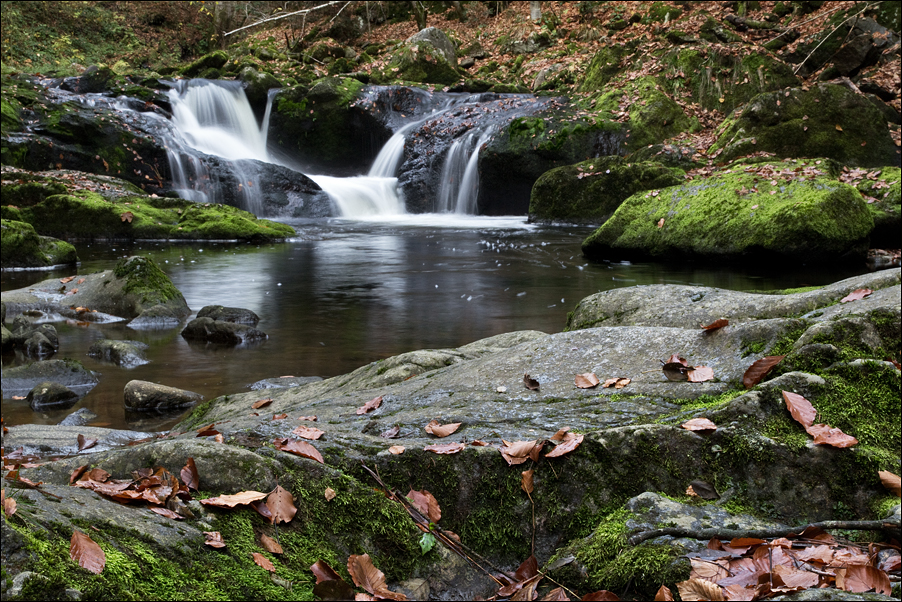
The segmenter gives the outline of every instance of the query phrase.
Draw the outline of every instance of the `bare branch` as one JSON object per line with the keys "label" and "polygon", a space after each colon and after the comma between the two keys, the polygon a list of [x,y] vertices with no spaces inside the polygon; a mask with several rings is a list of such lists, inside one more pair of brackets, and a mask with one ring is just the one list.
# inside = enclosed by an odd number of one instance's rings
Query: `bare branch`
{"label": "bare branch", "polygon": [[342,0],[334,0],[324,4],[311,8],[278,15],[274,17],[267,18],[234,30],[224,33],[223,38],[239,31],[260,25],[264,23],[270,22],[286,18],[291,16],[303,14],[305,15],[311,12],[334,5],[342,3]]}

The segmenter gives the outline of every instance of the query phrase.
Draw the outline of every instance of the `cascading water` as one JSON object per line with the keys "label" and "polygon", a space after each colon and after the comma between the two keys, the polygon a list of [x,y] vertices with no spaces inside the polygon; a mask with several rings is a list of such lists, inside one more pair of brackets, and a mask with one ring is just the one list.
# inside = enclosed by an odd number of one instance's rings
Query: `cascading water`
{"label": "cascading water", "polygon": [[483,130],[470,131],[453,142],[446,156],[442,171],[441,182],[436,203],[437,211],[444,213],[451,212],[459,214],[475,214],[478,192],[478,172],[477,167],[479,151],[488,140],[494,132],[494,128],[489,127]]}

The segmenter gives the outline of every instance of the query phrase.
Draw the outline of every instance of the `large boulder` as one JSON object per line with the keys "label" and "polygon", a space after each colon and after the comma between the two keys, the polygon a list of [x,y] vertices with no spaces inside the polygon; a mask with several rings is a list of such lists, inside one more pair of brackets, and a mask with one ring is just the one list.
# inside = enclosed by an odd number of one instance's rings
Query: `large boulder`
{"label": "large boulder", "polygon": [[550,223],[556,222],[601,224],[609,218],[624,200],[633,194],[643,191],[677,185],[684,180],[684,171],[667,167],[655,162],[628,163],[619,156],[593,158],[576,164],[550,170],[539,177],[532,189],[529,210],[529,222]]}
{"label": "large boulder", "polygon": [[47,360],[16,367],[2,369],[2,375],[4,396],[24,396],[38,385],[45,382],[52,382],[69,388],[83,396],[99,382],[99,374],[85,368],[79,361],[70,359],[62,360]]}
{"label": "large boulder", "polygon": [[38,383],[27,395],[26,400],[34,411],[66,409],[72,406],[80,399],[80,395],[67,387],[61,384],[49,381]]}
{"label": "large boulder", "polygon": [[127,383],[124,389],[125,410],[140,411],[164,411],[189,407],[203,400],[202,396],[193,392],[146,381],[132,380]]}
{"label": "large boulder", "polygon": [[740,156],[760,152],[773,153],[782,158],[827,157],[851,166],[876,167],[900,165],[900,152],[893,142],[886,124],[887,118],[864,94],[857,94],[845,86],[830,84],[820,84],[809,89],[794,88],[783,91],[762,93],[751,100],[736,120],[729,122],[715,144],[708,151],[710,155],[720,151],[720,160],[728,161]]}
{"label": "large boulder", "polygon": [[726,261],[782,258],[806,262],[828,262],[863,258],[868,248],[868,237],[874,226],[873,217],[857,189],[832,178],[828,166],[815,162],[797,161],[786,163],[735,164],[700,181],[635,194],[624,201],[614,215],[583,243],[583,253],[592,258],[639,257],[675,258],[696,257]]}
{"label": "large boulder", "polygon": [[390,59],[382,71],[385,80],[403,80],[421,83],[427,83],[448,85],[456,82],[462,78],[457,69],[456,50],[454,44],[443,31],[434,27],[428,27],[415,34],[390,52]]}
{"label": "large boulder", "polygon": [[0,224],[0,237],[2,241],[2,268],[31,268],[56,266],[66,264],[75,264],[78,260],[76,250],[70,243],[46,236],[39,236],[31,224],[5,219],[1,219]]}
{"label": "large boulder", "polygon": [[248,309],[240,308],[225,307],[220,305],[210,305],[202,308],[198,313],[196,318],[208,318],[215,320],[240,324],[246,324],[252,326],[256,326],[259,322],[259,316],[254,312]]}
{"label": "large boulder", "polygon": [[131,368],[148,363],[145,352],[148,347],[148,344],[136,341],[101,339],[92,343],[88,351],[88,355],[114,364],[126,368]]}
{"label": "large boulder", "polygon": [[247,324],[213,319],[209,317],[199,317],[190,321],[183,330],[181,334],[185,339],[225,345],[236,345],[266,340],[267,334]]}

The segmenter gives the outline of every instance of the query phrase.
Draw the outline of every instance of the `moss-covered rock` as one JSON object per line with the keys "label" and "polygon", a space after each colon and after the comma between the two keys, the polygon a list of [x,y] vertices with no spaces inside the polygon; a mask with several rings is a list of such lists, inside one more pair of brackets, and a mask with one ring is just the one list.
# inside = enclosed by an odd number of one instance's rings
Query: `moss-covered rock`
{"label": "moss-covered rock", "polygon": [[0,223],[0,237],[2,241],[2,268],[33,268],[76,263],[78,260],[75,248],[69,243],[46,236],[38,236],[31,224],[3,219]]}
{"label": "moss-covered rock", "polygon": [[[865,202],[854,188],[833,179],[812,165],[801,161],[781,164],[734,165],[701,181],[633,195],[624,202],[611,219],[583,242],[583,252],[590,257],[639,256],[666,258],[697,257],[716,259],[790,258],[807,262],[821,262],[863,257],[868,245],[867,237],[873,228],[873,219]],[[799,179],[797,170],[807,170],[808,179]]]}
{"label": "moss-covered rock", "polygon": [[605,45],[595,54],[585,72],[583,80],[578,89],[581,92],[599,92],[604,90],[607,84],[626,68],[620,64],[623,57],[635,50],[633,44],[625,45]]}
{"label": "moss-covered rock", "polygon": [[223,50],[217,50],[201,57],[183,68],[178,72],[185,77],[197,77],[211,69],[221,69],[225,66],[229,59],[228,54]]}
{"label": "moss-covered rock", "polygon": [[244,84],[244,90],[249,102],[255,106],[265,107],[268,97],[269,90],[282,87],[282,83],[277,78],[267,71],[259,71],[253,67],[247,66],[241,70],[238,77]]}
{"label": "moss-covered rock", "polygon": [[722,151],[721,160],[728,161],[740,156],[762,151],[774,153],[779,157],[827,157],[848,165],[872,167],[898,165],[900,158],[899,150],[892,141],[884,116],[867,98],[839,85],[821,84],[808,90],[796,88],[778,92],[763,93],[752,99],[737,119],[729,124],[708,153]]}
{"label": "moss-covered rock", "polygon": [[574,165],[555,168],[543,174],[533,186],[529,209],[529,221],[540,223],[560,222],[601,224],[611,216],[623,200],[635,193],[642,191],[673,186],[683,181],[684,175],[682,170],[665,167],[656,162],[627,163],[624,159],[615,156],[592,159]]}
{"label": "moss-covered rock", "polygon": [[457,61],[454,45],[445,33],[433,26],[413,35],[392,52],[391,58],[382,71],[383,78],[387,80],[397,79],[411,82],[441,84],[446,85],[457,82],[461,77],[457,70]]}
{"label": "moss-covered rock", "polygon": [[864,197],[874,220],[874,229],[871,234],[871,246],[879,248],[895,248],[902,235],[902,193],[900,193],[900,180],[902,180],[902,171],[897,167],[885,167],[877,170],[846,170],[844,176],[851,176],[853,184]]}

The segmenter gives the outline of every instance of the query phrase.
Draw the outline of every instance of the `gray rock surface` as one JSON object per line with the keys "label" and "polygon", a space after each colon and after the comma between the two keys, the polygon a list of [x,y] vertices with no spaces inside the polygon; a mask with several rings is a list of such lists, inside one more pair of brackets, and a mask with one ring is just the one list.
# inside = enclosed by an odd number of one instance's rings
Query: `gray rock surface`
{"label": "gray rock surface", "polygon": [[46,381],[35,386],[26,396],[26,400],[34,411],[39,411],[51,409],[65,409],[70,407],[76,403],[80,397],[78,394],[67,387],[58,383]]}
{"label": "gray rock surface", "polygon": [[204,400],[202,396],[194,392],[140,380],[132,380],[125,385],[124,392],[125,406],[127,410],[144,411],[157,410],[161,411],[187,407]]}
{"label": "gray rock surface", "polygon": [[81,408],[68,415],[57,424],[61,426],[83,426],[97,419],[99,416],[88,408]]}
{"label": "gray rock surface", "polygon": [[120,340],[101,339],[94,342],[89,349],[88,355],[114,364],[126,368],[131,368],[148,363],[145,352],[149,345],[138,341]]}
{"label": "gray rock surface", "polygon": [[[84,454],[92,455],[101,452],[126,446],[133,442],[154,437],[156,433],[112,429],[79,425],[73,426],[27,424],[8,427],[3,437],[3,446],[11,450],[22,447],[24,456],[75,456],[82,461],[79,465],[84,464]],[[88,439],[98,439],[98,444],[79,453],[77,439],[79,434]]]}
{"label": "gray rock surface", "polygon": [[2,374],[4,395],[8,396],[17,395],[24,395],[38,384],[47,381],[54,382],[68,387],[83,396],[99,382],[99,374],[87,369],[78,360],[66,359],[59,360],[48,360],[17,367],[3,369]]}
{"label": "gray rock surface", "polygon": [[196,318],[210,318],[216,321],[221,321],[239,324],[245,324],[256,327],[259,322],[259,316],[254,312],[248,309],[238,308],[224,307],[220,305],[211,305],[203,307],[197,314]]}
{"label": "gray rock surface", "polygon": [[315,376],[305,377],[284,376],[280,377],[264,379],[248,385],[248,389],[255,390],[274,389],[287,388],[301,386],[309,383],[323,381],[322,377]]}
{"label": "gray rock surface", "polygon": [[191,340],[204,341],[210,343],[228,345],[236,345],[264,340],[268,337],[266,333],[246,324],[236,323],[213,319],[209,317],[198,317],[188,323],[181,333],[184,338]]}

